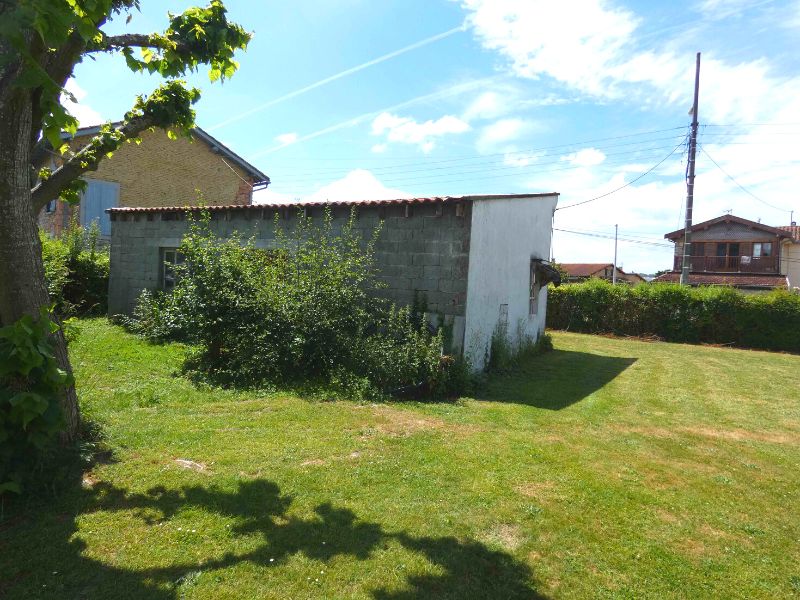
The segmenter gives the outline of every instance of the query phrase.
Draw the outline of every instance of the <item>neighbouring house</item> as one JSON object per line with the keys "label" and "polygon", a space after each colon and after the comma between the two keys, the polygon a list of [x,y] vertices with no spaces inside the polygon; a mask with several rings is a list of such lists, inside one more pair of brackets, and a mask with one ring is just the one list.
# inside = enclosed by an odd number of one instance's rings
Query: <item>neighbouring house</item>
{"label": "neighbouring house", "polygon": [[[190,138],[182,137],[172,140],[161,129],[143,132],[140,144],[124,143],[111,157],[103,160],[96,171],[90,171],[83,176],[88,185],[78,206],[72,207],[63,202],[52,200],[39,214],[39,225],[52,235],[59,235],[74,219],[85,227],[96,221],[104,238],[110,236],[110,222],[107,209],[117,207],[147,207],[151,206],[212,204],[241,205],[251,204],[253,191],[268,186],[270,178],[200,128],[194,128]],[[85,146],[101,128],[89,127],[78,130],[74,137],[68,137],[71,151],[76,152]],[[53,154],[49,166],[54,169],[60,164]]]}
{"label": "neighbouring house", "polygon": [[[792,251],[797,256],[797,229],[776,227],[732,215],[725,215],[693,225],[689,261],[690,268],[689,285],[723,285],[751,291],[762,291],[777,288],[786,289],[789,284],[787,277],[790,263],[788,257]],[[654,279],[653,282],[679,282],[683,257],[684,233],[683,229],[666,234],[665,238],[671,240],[675,245],[673,270]],[[792,273],[795,278],[799,272],[796,268]]]}
{"label": "neighbouring house", "polygon": [[[444,197],[352,202],[217,206],[209,208],[212,231],[227,238],[235,231],[254,239],[259,247],[269,248],[274,241],[275,218],[279,227],[291,228],[300,213],[318,219],[328,207],[331,211],[335,227],[348,221],[354,206],[357,212],[357,227],[367,238],[383,222],[374,257],[386,288],[380,292],[399,305],[411,304],[416,293],[425,296],[430,320],[444,319],[445,324],[452,327],[452,348],[465,354],[476,369],[483,366],[493,332],[502,331],[514,345],[524,337],[535,340],[544,331],[548,282],[559,275],[547,262],[552,234],[552,218],[559,194],[534,194]],[[170,290],[175,283],[169,264],[181,259],[176,251],[187,228],[187,213],[200,210],[175,207],[121,207],[108,210],[112,224],[109,314],[130,314],[142,290]]]}
{"label": "neighbouring house", "polygon": [[[612,263],[559,263],[560,266],[567,275],[566,282],[575,283],[585,281],[591,278],[597,278],[612,281],[614,270]],[[641,276],[635,273],[627,273],[618,267],[616,267],[617,283],[627,283],[632,284],[641,283],[645,281]]]}
{"label": "neighbouring house", "polygon": [[790,289],[800,291],[800,226],[795,222],[788,226],[780,226],[776,228],[789,234],[789,237],[784,238],[781,243],[780,252],[780,257],[781,273],[785,274],[787,278],[787,283]]}

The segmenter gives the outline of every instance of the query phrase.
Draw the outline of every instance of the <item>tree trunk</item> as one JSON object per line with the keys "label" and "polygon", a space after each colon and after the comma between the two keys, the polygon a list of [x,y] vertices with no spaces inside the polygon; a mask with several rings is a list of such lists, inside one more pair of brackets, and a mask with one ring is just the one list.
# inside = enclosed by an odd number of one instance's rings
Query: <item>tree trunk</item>
{"label": "tree trunk", "polygon": [[[0,324],[11,324],[26,314],[38,315],[42,306],[49,306],[50,302],[45,282],[38,228],[31,200],[30,158],[31,146],[32,110],[30,91],[18,88],[0,99]],[[74,440],[79,432],[80,420],[77,399],[74,387],[70,386],[61,398],[61,406],[66,425],[62,438],[66,443]],[[54,337],[55,355],[62,369],[72,374],[63,333],[59,331]]]}

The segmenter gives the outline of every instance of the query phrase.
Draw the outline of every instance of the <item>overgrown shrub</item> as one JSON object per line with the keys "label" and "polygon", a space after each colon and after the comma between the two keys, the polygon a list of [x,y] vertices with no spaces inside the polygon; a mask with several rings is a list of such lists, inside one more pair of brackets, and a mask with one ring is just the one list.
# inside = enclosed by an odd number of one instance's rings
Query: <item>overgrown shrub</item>
{"label": "overgrown shrub", "polygon": [[59,327],[49,319],[48,311],[44,309],[37,320],[28,315],[11,325],[0,328],[0,496],[5,492],[20,492],[23,484],[29,477],[41,459],[43,454],[52,444],[63,425],[63,421],[58,399],[61,392],[70,382],[68,375],[58,367],[50,337]]}
{"label": "overgrown shrub", "polygon": [[355,212],[342,228],[336,230],[329,211],[318,224],[300,215],[294,230],[286,231],[275,221],[275,245],[268,250],[256,248],[253,241],[235,235],[220,239],[209,228],[208,215],[192,224],[179,249],[185,262],[176,268],[178,283],[170,295],[144,295],[129,326],[150,339],[186,339],[196,344],[197,350],[187,361],[186,368],[219,383],[244,386],[318,381],[360,397],[409,390],[441,393],[454,385],[448,376],[453,361],[442,360],[442,333],[431,333],[410,308],[397,309],[375,295],[380,286],[372,252],[378,231],[366,241],[355,228]]}
{"label": "overgrown shrub", "polygon": [[634,336],[657,336],[667,341],[678,342],[728,344],[742,347],[795,352],[800,352],[800,296],[783,290],[775,290],[766,294],[744,294],[729,287],[705,287],[693,288],[671,284],[642,284],[635,286],[614,286],[602,280],[591,280],[585,283],[564,285],[548,290],[547,324],[550,328],[589,333],[605,333]]}
{"label": "overgrown shrub", "polygon": [[107,309],[107,302],[109,271],[109,250],[99,244],[99,230],[95,223],[87,230],[74,223],[58,238],[53,238],[40,230],[40,236],[45,275],[51,300],[55,303],[56,311],[63,316],[82,316],[104,314]]}

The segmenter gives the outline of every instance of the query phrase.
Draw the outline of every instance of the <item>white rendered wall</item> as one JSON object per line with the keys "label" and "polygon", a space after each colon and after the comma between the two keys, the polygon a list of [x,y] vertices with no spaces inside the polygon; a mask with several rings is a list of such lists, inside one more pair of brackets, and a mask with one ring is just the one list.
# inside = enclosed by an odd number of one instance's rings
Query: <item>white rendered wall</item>
{"label": "white rendered wall", "polygon": [[783,242],[781,250],[781,273],[787,276],[790,289],[800,288],[800,243]]}
{"label": "white rendered wall", "polygon": [[525,198],[473,200],[472,211],[464,344],[466,354],[475,369],[482,369],[491,337],[501,318],[502,306],[507,304],[507,334],[511,344],[519,344],[521,334],[536,340],[544,330],[547,300],[545,287],[540,291],[537,314],[529,316],[530,262],[532,258],[549,259],[552,230],[552,219],[558,196],[554,195]]}

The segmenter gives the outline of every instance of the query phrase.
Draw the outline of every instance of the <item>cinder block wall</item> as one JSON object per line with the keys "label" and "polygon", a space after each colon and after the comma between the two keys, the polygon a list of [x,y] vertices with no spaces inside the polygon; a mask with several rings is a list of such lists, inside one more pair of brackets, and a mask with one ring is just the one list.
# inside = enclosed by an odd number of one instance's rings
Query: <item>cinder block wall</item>
{"label": "cinder block wall", "polygon": [[[376,244],[376,262],[387,288],[381,294],[400,305],[411,304],[415,290],[425,295],[430,313],[441,313],[447,317],[464,317],[465,311],[470,242],[471,202],[462,204],[463,212],[456,215],[456,204],[430,204],[379,206],[362,206],[358,208],[357,228],[367,240],[382,221],[381,233]],[[183,213],[112,213],[111,268],[109,295],[109,314],[130,314],[142,289],[156,290],[160,284],[160,248],[178,247],[188,226]],[[246,236],[254,235],[259,246],[268,247],[274,243],[274,219],[276,208],[252,208],[243,210],[212,211],[212,228],[219,236],[227,236],[236,231]],[[281,227],[292,228],[297,218],[297,208],[277,209]],[[350,206],[333,207],[334,229],[340,229],[350,217]],[[317,207],[308,210],[312,219],[322,219],[323,208]]]}

